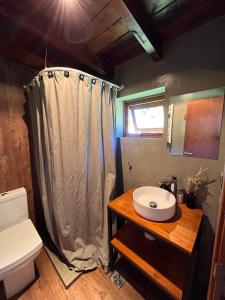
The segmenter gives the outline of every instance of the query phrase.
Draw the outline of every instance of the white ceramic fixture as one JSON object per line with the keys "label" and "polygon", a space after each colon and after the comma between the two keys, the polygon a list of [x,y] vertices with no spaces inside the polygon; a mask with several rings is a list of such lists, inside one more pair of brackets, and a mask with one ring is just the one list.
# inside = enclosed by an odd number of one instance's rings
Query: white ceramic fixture
{"label": "white ceramic fixture", "polygon": [[173,194],[163,189],[157,187],[149,186],[145,186],[136,189],[133,193],[133,205],[136,212],[143,217],[149,220],[156,221],[165,221],[170,219],[174,216],[176,207],[176,200]]}
{"label": "white ceramic fixture", "polygon": [[22,188],[0,194],[0,281],[3,281],[7,300],[22,290],[33,281],[34,281],[35,277],[34,260],[40,252],[42,247],[42,241],[32,222],[29,218],[28,215],[27,194],[25,188]]}

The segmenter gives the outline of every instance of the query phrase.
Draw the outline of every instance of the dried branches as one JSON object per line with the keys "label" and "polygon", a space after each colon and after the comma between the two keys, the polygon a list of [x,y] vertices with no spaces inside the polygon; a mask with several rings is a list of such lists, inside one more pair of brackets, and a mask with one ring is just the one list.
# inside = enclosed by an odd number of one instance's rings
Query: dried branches
{"label": "dried branches", "polygon": [[186,192],[189,194],[191,193],[197,195],[197,194],[199,191],[201,186],[207,182],[207,175],[206,177],[204,173],[207,169],[202,169],[202,167],[201,166],[199,170],[196,174],[186,178],[185,181],[186,188]]}

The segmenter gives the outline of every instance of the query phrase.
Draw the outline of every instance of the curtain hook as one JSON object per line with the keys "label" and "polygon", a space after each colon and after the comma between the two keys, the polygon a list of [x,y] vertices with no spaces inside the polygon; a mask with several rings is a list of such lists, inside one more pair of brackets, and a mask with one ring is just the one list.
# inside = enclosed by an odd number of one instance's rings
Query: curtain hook
{"label": "curtain hook", "polygon": [[92,79],[92,84],[96,84],[96,79]]}
{"label": "curtain hook", "polygon": [[69,78],[69,72],[68,71],[64,71],[64,76],[68,78]]}
{"label": "curtain hook", "polygon": [[84,80],[84,76],[85,75],[81,74],[79,75],[79,79],[83,81]]}
{"label": "curtain hook", "polygon": [[53,72],[52,71],[48,71],[48,78],[52,78],[53,76]]}

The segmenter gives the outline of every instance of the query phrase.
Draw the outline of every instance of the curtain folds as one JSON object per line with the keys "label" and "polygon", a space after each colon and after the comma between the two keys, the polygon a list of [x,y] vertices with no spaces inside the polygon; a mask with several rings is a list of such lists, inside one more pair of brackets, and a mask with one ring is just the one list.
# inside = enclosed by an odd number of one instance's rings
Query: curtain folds
{"label": "curtain folds", "polygon": [[84,271],[94,268],[100,263],[104,266],[108,266],[108,242],[107,205],[112,195],[115,182],[115,113],[114,108],[117,89],[99,80],[93,80],[89,77],[83,76],[76,70],[68,72],[58,70],[52,72],[42,71],[40,76],[35,77],[27,91],[32,123],[32,131],[35,148],[36,166],[47,228],[52,239],[59,249],[76,271]]}

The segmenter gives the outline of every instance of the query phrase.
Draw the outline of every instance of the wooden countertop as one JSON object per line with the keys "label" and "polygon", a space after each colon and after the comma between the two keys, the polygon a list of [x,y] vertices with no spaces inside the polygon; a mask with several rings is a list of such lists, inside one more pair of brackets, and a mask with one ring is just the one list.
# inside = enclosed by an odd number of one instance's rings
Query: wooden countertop
{"label": "wooden countertop", "polygon": [[134,188],[109,203],[108,207],[111,210],[144,229],[146,231],[160,238],[177,247],[190,255],[192,254],[203,214],[202,209],[191,209],[187,208],[186,204],[178,204],[175,216],[171,219],[167,221],[163,222],[155,222],[145,219],[136,213],[133,207],[133,194]]}

